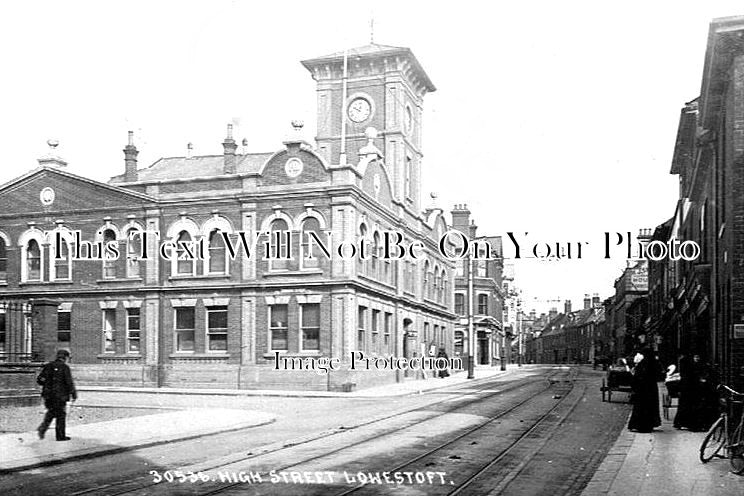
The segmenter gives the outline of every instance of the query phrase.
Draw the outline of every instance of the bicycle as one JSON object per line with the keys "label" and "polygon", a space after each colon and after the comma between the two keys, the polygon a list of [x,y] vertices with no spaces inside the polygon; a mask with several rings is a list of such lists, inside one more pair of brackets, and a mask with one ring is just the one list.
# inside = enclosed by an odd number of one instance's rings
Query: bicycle
{"label": "bicycle", "polygon": [[[708,431],[700,447],[700,461],[706,463],[716,456],[729,458],[732,472],[738,475],[744,474],[744,407],[744,393],[740,393],[724,385],[719,385],[717,391],[724,397],[720,401],[725,407],[720,416]],[[742,409],[736,429],[731,431],[735,405]],[[724,448],[726,455],[717,455]]]}

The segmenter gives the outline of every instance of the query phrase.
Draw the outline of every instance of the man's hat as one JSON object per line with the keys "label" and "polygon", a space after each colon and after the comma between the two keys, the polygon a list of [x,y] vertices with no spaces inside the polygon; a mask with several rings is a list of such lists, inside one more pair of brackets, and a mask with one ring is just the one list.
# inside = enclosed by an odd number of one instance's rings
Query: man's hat
{"label": "man's hat", "polygon": [[68,350],[64,349],[59,349],[56,354],[57,358],[68,358],[70,357],[70,353]]}

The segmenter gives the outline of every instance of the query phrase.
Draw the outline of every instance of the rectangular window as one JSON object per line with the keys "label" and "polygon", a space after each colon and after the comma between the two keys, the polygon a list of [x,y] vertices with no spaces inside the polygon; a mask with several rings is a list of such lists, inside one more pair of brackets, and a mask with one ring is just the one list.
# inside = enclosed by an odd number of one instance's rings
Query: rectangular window
{"label": "rectangular window", "polygon": [[365,344],[366,315],[367,308],[363,306],[359,306],[358,311],[358,334],[357,349],[363,352]]}
{"label": "rectangular window", "polygon": [[207,317],[207,349],[210,351],[227,351],[228,312],[227,306],[206,307]]}
{"label": "rectangular window", "polygon": [[288,350],[288,305],[285,304],[269,305],[270,339],[270,350],[283,351]]}
{"label": "rectangular window", "polygon": [[116,351],[115,344],[116,322],[116,309],[105,309],[102,311],[103,321],[103,335],[104,353],[113,353]]}
{"label": "rectangular window", "polygon": [[194,307],[177,307],[175,310],[175,331],[176,351],[181,352],[193,352],[195,349],[194,335],[195,337],[195,311]]}
{"label": "rectangular window", "polygon": [[0,315],[0,353],[4,353],[7,351],[6,340],[7,333],[6,332],[6,315],[3,311]]}
{"label": "rectangular window", "polygon": [[64,343],[65,346],[69,346],[71,339],[71,312],[58,312],[58,320],[57,339],[58,343]]}
{"label": "rectangular window", "polygon": [[424,343],[426,346],[427,351],[428,351],[428,347],[431,342],[430,329],[430,324],[428,323],[424,323],[424,333],[423,331],[424,337]]}
{"label": "rectangular window", "polygon": [[127,308],[127,353],[140,353],[140,329],[141,331],[140,322],[140,308]]}
{"label": "rectangular window", "polygon": [[384,328],[384,344],[387,350],[389,351],[391,335],[392,323],[392,314],[387,312],[385,313]]}
{"label": "rectangular window", "polygon": [[372,348],[372,351],[378,351],[378,347],[379,339],[378,341],[379,331],[379,322],[380,310],[372,310],[371,335],[372,340],[371,344]]}
{"label": "rectangular window", "polygon": [[485,260],[479,260],[475,263],[477,263],[477,271],[476,276],[482,278],[488,277],[487,276],[487,261]]}
{"label": "rectangular window", "polygon": [[455,296],[455,313],[459,315],[465,315],[465,295],[461,293],[456,293]]}
{"label": "rectangular window", "polygon": [[481,315],[488,315],[488,296],[484,294],[482,294],[478,296],[478,314]]}
{"label": "rectangular window", "polygon": [[301,351],[309,351],[320,350],[320,343],[319,339],[320,331],[320,304],[314,303],[301,305]]}

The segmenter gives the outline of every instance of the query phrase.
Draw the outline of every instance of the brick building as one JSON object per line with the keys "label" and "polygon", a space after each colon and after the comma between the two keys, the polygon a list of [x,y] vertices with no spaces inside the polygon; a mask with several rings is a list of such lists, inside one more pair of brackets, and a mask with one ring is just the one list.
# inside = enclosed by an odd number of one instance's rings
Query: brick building
{"label": "brick building", "polygon": [[[461,232],[478,244],[478,257],[472,261],[473,277],[473,291],[472,298],[475,341],[475,365],[496,365],[509,361],[510,351],[510,342],[503,326],[504,299],[503,282],[503,262],[502,239],[498,236],[478,236],[477,227],[471,217],[467,205],[456,205],[452,212],[452,228]],[[465,258],[456,261],[454,301],[454,309],[459,318],[455,331],[455,355],[464,356],[468,354],[469,261]]]}
{"label": "brick building", "polygon": [[[454,265],[439,254],[438,241],[448,228],[440,209],[421,210],[421,124],[425,94],[436,89],[410,49],[375,44],[302,62],[317,82],[318,114],[316,147],[303,140],[301,123],[293,122],[294,129],[278,149],[265,153],[240,153],[229,126],[219,155],[164,157],[146,168],[138,169],[135,141],[130,132],[122,172],[105,184],[69,173],[54,151],[39,160],[39,167],[0,187],[0,299],[7,302],[46,301],[55,311],[28,344],[9,325],[1,335],[4,343],[17,343],[15,350],[46,358],[57,346],[71,349],[77,380],[92,384],[199,387],[338,389],[351,382],[360,387],[404,379],[404,372],[351,372],[345,369],[334,373],[274,370],[274,353],[305,357],[347,357],[354,349],[375,356],[421,357],[432,343],[445,346],[452,355],[454,324],[453,301]],[[399,233],[406,245],[418,240],[425,245],[421,259],[384,260],[382,252],[386,232]],[[368,258],[325,256],[318,245],[307,242],[310,231],[329,242],[331,250],[343,241],[366,250]],[[201,259],[182,247],[165,252],[183,257],[164,258],[157,250],[165,242],[191,242],[202,247]],[[97,253],[104,246],[119,248],[117,260],[72,260],[74,254]],[[249,241],[264,232],[250,257],[241,250],[241,232]],[[262,249],[270,239],[272,253],[287,259],[264,260]],[[160,241],[141,235],[145,233],[159,232]]]}
{"label": "brick building", "polygon": [[741,242],[744,230],[744,78],[744,16],[714,19],[710,25],[700,95],[682,107],[670,173],[679,175],[679,200],[669,226],[658,234],[662,238],[696,241],[700,247],[700,256],[696,259],[654,268],[654,279],[659,286],[651,303],[651,322],[660,322],[659,329],[662,344],[667,343],[666,353],[672,357],[677,350],[698,353],[708,362],[714,365],[721,381],[740,389],[744,388],[744,246]]}

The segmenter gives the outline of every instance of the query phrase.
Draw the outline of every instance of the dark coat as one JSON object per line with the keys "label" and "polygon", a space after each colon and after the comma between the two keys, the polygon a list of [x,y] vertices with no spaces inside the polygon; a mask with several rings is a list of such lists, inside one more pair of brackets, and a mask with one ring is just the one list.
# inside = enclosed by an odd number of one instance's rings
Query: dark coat
{"label": "dark coat", "polygon": [[636,366],[633,372],[632,387],[632,399],[633,407],[631,417],[628,426],[629,429],[641,432],[651,432],[653,428],[661,426],[661,419],[659,411],[659,401],[657,379],[657,368],[655,359],[647,357],[640,361]]}
{"label": "dark coat", "polygon": [[65,402],[69,401],[71,397],[77,400],[77,393],[74,384],[69,366],[62,360],[59,359],[46,364],[37,378],[37,383],[42,386],[42,396],[46,401]]}

